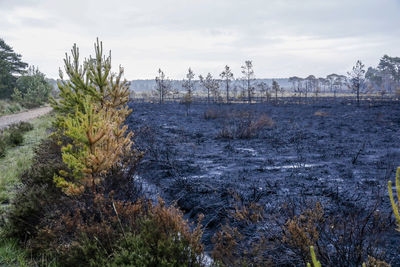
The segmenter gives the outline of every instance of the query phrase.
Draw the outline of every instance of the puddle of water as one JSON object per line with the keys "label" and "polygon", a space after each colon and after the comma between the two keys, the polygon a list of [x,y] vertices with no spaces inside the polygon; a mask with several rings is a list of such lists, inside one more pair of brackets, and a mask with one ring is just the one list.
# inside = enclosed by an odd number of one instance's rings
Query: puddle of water
{"label": "puddle of water", "polygon": [[250,153],[252,156],[256,156],[258,155],[257,151],[251,148],[235,148],[237,151],[242,152]]}
{"label": "puddle of water", "polygon": [[164,124],[163,123],[162,128],[167,129],[177,129],[177,126],[173,125]]}
{"label": "puddle of water", "polygon": [[321,164],[303,164],[297,165],[293,164],[293,165],[274,166],[263,167],[264,170],[272,170],[289,169],[307,168],[309,168],[317,166],[321,166]]}

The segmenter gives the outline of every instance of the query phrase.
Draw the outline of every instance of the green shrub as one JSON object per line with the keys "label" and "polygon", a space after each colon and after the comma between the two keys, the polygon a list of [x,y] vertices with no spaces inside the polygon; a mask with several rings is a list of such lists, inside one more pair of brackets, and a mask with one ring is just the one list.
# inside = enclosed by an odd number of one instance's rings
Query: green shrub
{"label": "green shrub", "polygon": [[24,138],[23,134],[26,132],[33,130],[33,126],[31,123],[27,122],[20,122],[10,126],[7,131],[7,141],[9,145],[13,146],[17,146],[22,144],[24,140]]}
{"label": "green shrub", "polygon": [[33,130],[34,128],[32,124],[28,122],[23,122],[23,121],[16,124],[15,123],[15,128],[16,128],[23,132],[27,132]]}
{"label": "green shrub", "polygon": [[16,193],[16,195],[9,209],[7,216],[8,222],[6,226],[8,237],[16,238],[22,241],[29,240],[32,236],[36,235],[37,230],[37,226],[44,217],[47,211],[52,209],[60,200],[62,196],[61,191],[57,188],[53,182],[53,174],[64,167],[62,161],[60,148],[55,138],[51,137],[43,141],[35,150],[35,155],[30,169],[22,174],[20,178],[22,185]]}
{"label": "green shrub", "polygon": [[5,157],[7,148],[7,144],[6,139],[4,135],[0,133],[0,158]]}
{"label": "green shrub", "polygon": [[0,100],[0,115],[3,115],[15,113],[20,111],[23,109],[21,105],[18,103],[11,101]]}
{"label": "green shrub", "polygon": [[10,127],[10,129],[8,131],[8,143],[12,146],[17,146],[22,144],[24,140],[23,133],[20,129],[12,127]]}

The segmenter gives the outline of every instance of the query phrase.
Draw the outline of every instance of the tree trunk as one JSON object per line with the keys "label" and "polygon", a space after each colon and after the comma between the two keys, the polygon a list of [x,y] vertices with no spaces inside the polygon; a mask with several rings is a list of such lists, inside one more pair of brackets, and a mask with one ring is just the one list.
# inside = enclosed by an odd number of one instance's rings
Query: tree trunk
{"label": "tree trunk", "polygon": [[226,83],[226,98],[228,104],[229,102],[229,81],[227,78]]}

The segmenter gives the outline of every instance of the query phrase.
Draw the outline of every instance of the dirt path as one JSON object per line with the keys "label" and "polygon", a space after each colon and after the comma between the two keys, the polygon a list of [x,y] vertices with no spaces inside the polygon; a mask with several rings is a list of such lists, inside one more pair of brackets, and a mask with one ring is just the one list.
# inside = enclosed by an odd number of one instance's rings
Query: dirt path
{"label": "dirt path", "polygon": [[50,112],[53,109],[50,107],[43,107],[39,108],[33,109],[27,111],[15,114],[0,116],[0,129],[4,128],[12,124],[17,123],[21,121],[29,121],[33,119],[46,114]]}

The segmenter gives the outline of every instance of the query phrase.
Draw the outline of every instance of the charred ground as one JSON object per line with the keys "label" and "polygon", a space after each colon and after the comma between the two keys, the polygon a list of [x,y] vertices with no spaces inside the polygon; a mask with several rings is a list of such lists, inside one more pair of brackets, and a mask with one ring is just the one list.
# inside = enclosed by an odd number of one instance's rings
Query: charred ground
{"label": "charred ground", "polygon": [[[222,105],[193,104],[187,117],[185,106],[178,104],[166,104],[130,103],[133,112],[127,120],[128,125],[136,133],[136,145],[146,153],[139,167],[139,176],[149,196],[159,194],[169,202],[175,202],[192,221],[202,212],[204,216],[205,231],[204,240],[207,248],[211,250],[211,237],[235,210],[238,200],[242,203],[256,203],[264,208],[264,219],[261,224],[242,226],[242,230],[250,236],[256,229],[265,231],[270,241],[282,239],[282,227],[290,216],[297,214],[310,203],[321,202],[327,216],[338,214],[342,217],[356,217],[356,221],[368,220],[369,211],[385,211],[379,216],[389,224],[376,233],[362,232],[366,239],[386,236],[378,248],[387,253],[385,257],[391,264],[400,263],[398,250],[400,239],[390,218],[391,207],[387,195],[387,181],[394,177],[395,168],[400,161],[400,105],[396,102],[363,102],[360,107],[348,102],[337,101],[308,104],[283,103],[279,104],[236,104]],[[372,222],[366,222],[369,227]]]}

